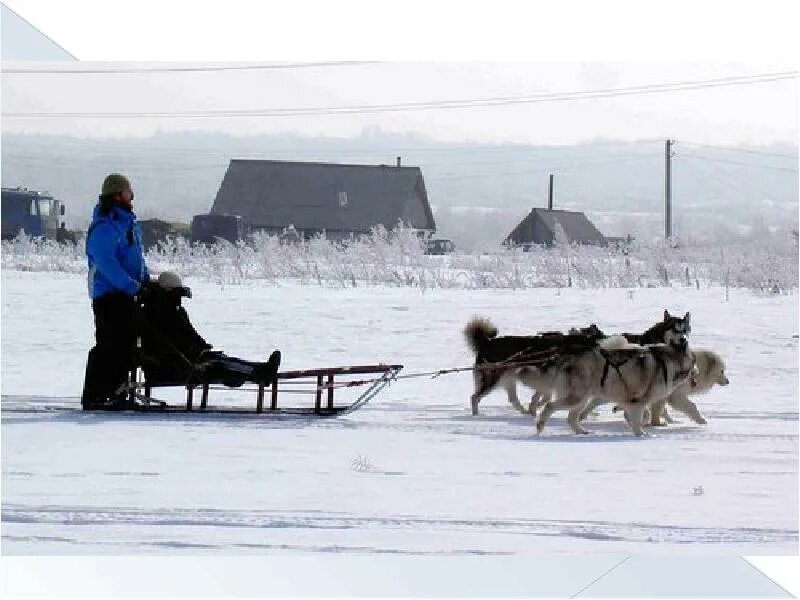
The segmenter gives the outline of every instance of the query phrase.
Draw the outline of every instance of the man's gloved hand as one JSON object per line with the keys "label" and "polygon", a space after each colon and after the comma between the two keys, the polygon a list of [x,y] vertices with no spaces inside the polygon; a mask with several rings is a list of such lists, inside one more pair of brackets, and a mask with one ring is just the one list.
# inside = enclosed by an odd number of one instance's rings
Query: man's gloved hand
{"label": "man's gloved hand", "polygon": [[154,295],[158,293],[158,284],[152,281],[148,281],[143,283],[142,283],[136,297],[139,304],[146,304]]}

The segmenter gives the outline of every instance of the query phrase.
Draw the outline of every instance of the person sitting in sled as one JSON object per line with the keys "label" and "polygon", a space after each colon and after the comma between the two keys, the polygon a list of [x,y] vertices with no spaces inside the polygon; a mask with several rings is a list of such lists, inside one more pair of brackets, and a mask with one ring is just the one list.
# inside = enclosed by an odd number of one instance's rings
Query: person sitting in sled
{"label": "person sitting in sled", "polygon": [[213,348],[194,328],[185,309],[181,306],[182,298],[192,298],[191,290],[184,285],[177,274],[168,271],[161,273],[155,282],[150,285],[140,299],[142,323],[142,352],[141,363],[147,381],[152,384],[221,383],[235,388],[247,382],[270,384],[276,379],[281,357],[279,349],[274,351],[266,362],[254,362],[227,355]]}

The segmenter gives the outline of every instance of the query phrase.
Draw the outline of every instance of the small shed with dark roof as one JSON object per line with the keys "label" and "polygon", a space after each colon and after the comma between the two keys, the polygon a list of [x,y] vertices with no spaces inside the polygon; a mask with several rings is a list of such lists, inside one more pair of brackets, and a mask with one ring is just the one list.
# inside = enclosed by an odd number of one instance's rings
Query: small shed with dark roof
{"label": "small shed with dark roof", "polygon": [[565,238],[569,243],[601,245],[606,244],[606,239],[583,213],[563,210],[553,210],[542,208],[534,208],[515,228],[507,237],[504,242],[505,245],[528,247],[533,244],[550,246],[555,242],[557,229],[560,227],[563,231]]}
{"label": "small shed with dark roof", "polygon": [[364,234],[379,225],[391,230],[400,223],[425,233],[435,232],[435,224],[421,171],[418,167],[357,165],[322,163],[235,159],[230,162],[210,212],[214,214],[240,215],[250,229],[280,234],[291,227],[305,237],[323,232],[331,239],[342,239],[354,234]]}

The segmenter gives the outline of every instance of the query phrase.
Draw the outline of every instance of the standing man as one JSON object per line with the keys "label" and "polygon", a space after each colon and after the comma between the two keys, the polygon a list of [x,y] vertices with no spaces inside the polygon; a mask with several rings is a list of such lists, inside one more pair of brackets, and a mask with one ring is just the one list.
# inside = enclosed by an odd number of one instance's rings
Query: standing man
{"label": "standing man", "polygon": [[150,280],[143,256],[140,227],[133,212],[133,192],[127,177],[113,172],[105,178],[86,238],[86,253],[88,261],[88,288],[94,315],[96,344],[88,354],[85,379],[81,402],[84,410],[101,409],[120,410],[128,407],[126,393],[120,393],[120,388],[127,380],[129,371],[133,365],[138,328],[136,297]]}

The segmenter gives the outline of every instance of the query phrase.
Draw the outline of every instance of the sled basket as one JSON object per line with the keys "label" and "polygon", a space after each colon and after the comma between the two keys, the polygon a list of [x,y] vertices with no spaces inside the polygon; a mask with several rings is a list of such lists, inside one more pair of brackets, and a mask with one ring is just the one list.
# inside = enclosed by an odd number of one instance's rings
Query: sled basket
{"label": "sled basket", "polygon": [[[135,371],[127,390],[131,400],[136,402],[137,410],[147,412],[197,412],[247,414],[293,414],[315,416],[334,416],[343,415],[362,407],[393,381],[404,365],[377,365],[344,366],[279,372],[271,385],[262,383],[234,388],[224,387],[220,381],[204,381],[187,383],[139,381],[139,369]],[[213,406],[209,404],[209,397],[211,390],[248,389],[255,393],[255,405],[250,407]],[[178,386],[186,388],[185,405],[169,405],[153,396],[153,389]],[[279,406],[279,395],[281,391],[289,393],[301,393],[306,396],[313,396],[313,405],[299,406]],[[335,405],[335,389],[340,388],[349,388],[364,387],[363,391],[353,400],[345,404]],[[292,389],[288,389],[287,381],[295,385]]]}

